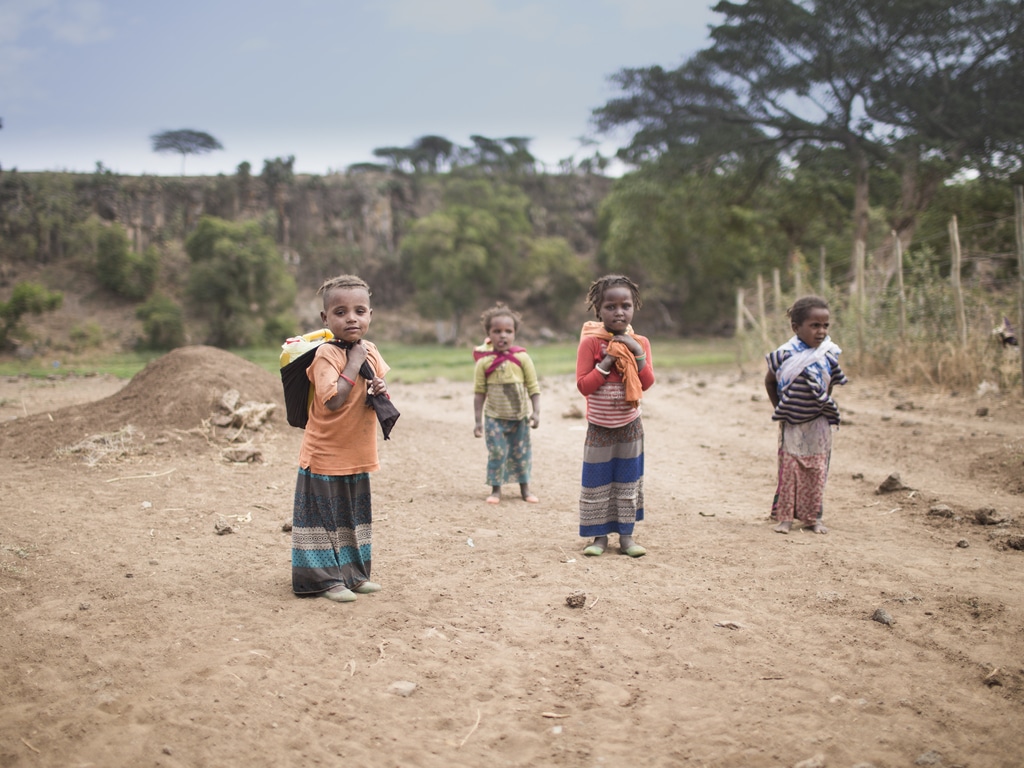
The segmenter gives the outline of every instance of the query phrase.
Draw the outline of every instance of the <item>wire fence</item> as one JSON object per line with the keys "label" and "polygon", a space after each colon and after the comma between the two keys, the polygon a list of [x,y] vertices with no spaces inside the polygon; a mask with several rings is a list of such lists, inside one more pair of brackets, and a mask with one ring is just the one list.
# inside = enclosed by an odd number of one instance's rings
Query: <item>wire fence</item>
{"label": "wire fence", "polygon": [[[936,387],[962,392],[983,388],[1024,395],[1024,365],[1020,353],[1024,340],[1024,203],[1018,186],[1015,225],[1017,249],[1011,252],[989,252],[979,249],[961,251],[960,238],[969,233],[959,231],[954,217],[947,232],[920,238],[906,254],[901,253],[895,235],[873,251],[856,246],[847,262],[811,265],[797,258],[784,276],[779,269],[736,293],[736,334],[741,361],[759,359],[794,334],[785,310],[801,295],[821,294],[831,305],[831,337],[844,350],[843,365],[848,371],[865,375],[884,374],[898,383]],[[982,227],[1006,227],[1006,219],[972,227],[971,233]]]}

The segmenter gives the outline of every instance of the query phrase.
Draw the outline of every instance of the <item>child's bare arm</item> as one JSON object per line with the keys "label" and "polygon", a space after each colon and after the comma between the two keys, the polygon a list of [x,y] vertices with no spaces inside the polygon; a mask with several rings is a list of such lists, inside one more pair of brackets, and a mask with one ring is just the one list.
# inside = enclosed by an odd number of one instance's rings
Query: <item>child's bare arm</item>
{"label": "child's bare arm", "polygon": [[483,415],[483,409],[486,398],[486,393],[476,393],[474,397],[474,415],[475,419],[474,434],[475,437],[481,437],[483,434],[483,425],[482,421]]}
{"label": "child's bare arm", "polygon": [[774,408],[777,408],[779,404],[779,397],[777,387],[777,380],[773,371],[770,370],[766,373],[764,382],[767,394]]}
{"label": "child's bare arm", "polygon": [[540,412],[540,396],[538,392],[537,394],[530,395],[532,407],[532,414],[530,420],[531,427],[535,429],[539,426]]}
{"label": "child's bare arm", "polygon": [[345,366],[337,381],[337,390],[335,395],[324,404],[329,410],[334,411],[341,407],[347,399],[359,378],[359,371],[367,356],[367,348],[361,344],[354,344],[348,352]]}

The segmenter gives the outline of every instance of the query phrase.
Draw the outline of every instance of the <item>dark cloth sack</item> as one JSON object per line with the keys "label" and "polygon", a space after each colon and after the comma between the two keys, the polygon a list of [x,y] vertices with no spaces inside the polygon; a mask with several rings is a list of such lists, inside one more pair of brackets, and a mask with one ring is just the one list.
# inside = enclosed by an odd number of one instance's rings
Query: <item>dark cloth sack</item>
{"label": "dark cloth sack", "polygon": [[[308,350],[280,368],[286,408],[286,415],[289,425],[300,428],[306,428],[313,391],[312,382],[307,378],[306,370],[312,363],[319,345]],[[391,432],[400,415],[398,410],[387,395],[372,395],[367,391],[366,404],[374,409],[385,440],[389,440]],[[360,376],[368,380],[372,379],[375,374],[368,360],[364,362],[360,370]],[[323,343],[333,343],[347,350],[352,344],[326,339]]]}

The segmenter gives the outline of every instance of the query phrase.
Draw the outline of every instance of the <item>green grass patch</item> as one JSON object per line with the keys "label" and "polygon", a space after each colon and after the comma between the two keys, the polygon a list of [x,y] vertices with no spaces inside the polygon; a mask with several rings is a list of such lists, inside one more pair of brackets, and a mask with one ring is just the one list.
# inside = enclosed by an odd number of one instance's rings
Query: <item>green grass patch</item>
{"label": "green grass patch", "polygon": [[161,356],[159,352],[140,353],[136,352],[127,352],[118,354],[84,353],[71,358],[58,355],[48,356],[39,356],[26,361],[9,358],[0,358],[0,376],[28,376],[34,378],[43,378],[54,376],[109,374],[120,378],[129,379],[153,360]]}
{"label": "green grass patch", "polygon": [[[390,382],[415,383],[440,379],[459,382],[467,382],[473,379],[474,365],[471,348],[436,345],[412,345],[389,342],[379,342],[378,347],[391,368],[388,378]],[[734,343],[729,339],[695,340],[652,340],[652,352],[657,370],[671,370],[735,366],[736,350]],[[574,374],[577,346],[574,341],[531,345],[528,350],[541,377]],[[278,350],[236,350],[235,353],[274,372],[278,370]]]}
{"label": "green grass patch", "polygon": [[[391,382],[414,383],[442,379],[453,381],[472,381],[474,366],[471,348],[436,345],[412,345],[382,341],[378,346],[393,371],[387,376]],[[57,358],[38,358],[27,361],[0,358],[0,376],[29,376],[42,378],[47,376],[108,374],[127,380],[162,354],[130,352],[116,355],[80,355],[68,360]],[[736,344],[730,339],[687,340],[675,339],[656,340],[652,341],[652,354],[657,371],[725,367],[736,364]],[[577,345],[574,341],[531,345],[528,350],[541,376],[565,375],[574,373]],[[278,373],[280,349],[275,347],[230,350],[235,354],[260,366],[273,373]]]}

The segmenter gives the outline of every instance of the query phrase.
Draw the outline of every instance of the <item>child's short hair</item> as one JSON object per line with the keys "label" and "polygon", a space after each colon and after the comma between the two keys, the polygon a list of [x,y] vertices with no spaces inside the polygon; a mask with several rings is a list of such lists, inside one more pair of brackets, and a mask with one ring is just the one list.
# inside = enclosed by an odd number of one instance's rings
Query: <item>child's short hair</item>
{"label": "child's short hair", "polygon": [[605,292],[610,288],[620,286],[625,287],[631,292],[634,308],[639,309],[642,305],[639,287],[626,276],[619,274],[608,274],[593,282],[588,291],[586,301],[587,308],[594,310],[596,316],[600,318],[599,308]]}
{"label": "child's short hair", "polygon": [[325,280],[318,290],[317,295],[323,296],[324,302],[332,290],[339,288],[360,288],[366,290],[368,296],[372,296],[372,292],[368,284],[362,279],[355,275],[344,274]]}
{"label": "child's short hair", "polygon": [[480,318],[486,335],[490,333],[490,323],[495,317],[506,316],[512,319],[514,326],[514,330],[518,333],[521,320],[521,315],[510,308],[502,302],[498,302],[493,306],[484,311]]}
{"label": "child's short hair", "polygon": [[793,305],[785,311],[794,325],[801,325],[808,317],[812,309],[822,309],[829,310],[828,302],[824,298],[814,295],[810,295],[799,298],[795,301]]}

